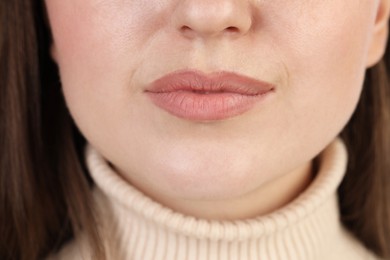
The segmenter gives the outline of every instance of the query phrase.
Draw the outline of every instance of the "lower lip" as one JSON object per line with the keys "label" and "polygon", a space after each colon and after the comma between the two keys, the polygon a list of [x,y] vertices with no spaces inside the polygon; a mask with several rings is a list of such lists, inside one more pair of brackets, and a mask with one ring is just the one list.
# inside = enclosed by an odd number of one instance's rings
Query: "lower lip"
{"label": "lower lip", "polygon": [[155,92],[147,92],[153,103],[160,108],[177,117],[189,120],[198,121],[204,121],[221,120],[226,119],[243,114],[253,108],[255,104],[261,102],[274,91],[271,90],[257,95],[248,95],[231,92],[219,92],[204,94],[188,91],[183,91],[163,92],[159,93]]}

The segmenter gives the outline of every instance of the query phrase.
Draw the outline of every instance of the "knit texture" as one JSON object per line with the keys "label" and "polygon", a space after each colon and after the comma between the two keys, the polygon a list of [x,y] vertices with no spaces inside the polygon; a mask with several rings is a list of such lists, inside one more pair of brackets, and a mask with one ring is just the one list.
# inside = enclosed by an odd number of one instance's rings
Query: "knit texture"
{"label": "knit texture", "polygon": [[[143,194],[115,173],[101,155],[89,145],[86,150],[86,160],[91,175],[96,184],[93,193],[97,209],[97,217],[109,260],[196,260],[246,260],[250,259],[257,260],[321,260],[346,260],[377,259],[352,236],[348,233],[339,220],[337,189],[346,171],[347,156],[344,144],[337,138],[319,157],[320,164],[319,171],[310,186],[294,200],[284,207],[270,214],[247,220],[233,221],[210,221],[182,215],[167,208]],[[88,260],[93,258],[86,241],[84,234],[80,234],[77,238],[50,259],[84,259]]]}

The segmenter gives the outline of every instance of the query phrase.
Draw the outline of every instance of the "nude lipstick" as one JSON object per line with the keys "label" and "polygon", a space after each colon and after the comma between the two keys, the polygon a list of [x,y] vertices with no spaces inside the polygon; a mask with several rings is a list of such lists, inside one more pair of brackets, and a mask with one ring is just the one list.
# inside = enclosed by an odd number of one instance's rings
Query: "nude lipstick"
{"label": "nude lipstick", "polygon": [[257,103],[265,99],[265,97],[274,92],[275,86],[269,83],[234,73],[224,71],[207,74],[193,70],[183,70],[168,74],[152,82],[145,90],[145,92],[156,106],[179,118],[196,121],[206,121],[221,120],[240,115],[251,109]]}

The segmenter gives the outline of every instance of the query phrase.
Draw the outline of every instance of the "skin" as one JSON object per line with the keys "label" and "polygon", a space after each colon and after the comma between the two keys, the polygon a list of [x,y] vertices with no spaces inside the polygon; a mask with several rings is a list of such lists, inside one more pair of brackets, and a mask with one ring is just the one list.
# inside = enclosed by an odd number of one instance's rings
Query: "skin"
{"label": "skin", "polygon": [[[281,0],[265,1],[243,0],[110,0],[46,0],[53,37],[51,52],[59,67],[64,94],[70,113],[84,136],[113,166],[123,178],[159,202],[180,212],[210,219],[241,219],[269,213],[289,202],[305,189],[313,178],[312,161],[341,131],[353,113],[360,95],[366,69],[378,62],[383,54],[387,38],[387,24],[390,0],[338,0],[316,1]],[[155,106],[143,91],[153,81],[166,74],[181,69],[196,69],[206,73],[224,70],[238,73],[275,84],[276,88],[273,96],[242,115],[225,120],[211,121],[189,121],[174,116]]]}

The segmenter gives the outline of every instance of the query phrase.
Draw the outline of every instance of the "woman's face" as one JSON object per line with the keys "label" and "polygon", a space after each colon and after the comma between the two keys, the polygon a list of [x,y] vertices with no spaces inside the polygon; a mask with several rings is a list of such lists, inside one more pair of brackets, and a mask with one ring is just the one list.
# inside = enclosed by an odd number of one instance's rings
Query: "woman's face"
{"label": "woman's face", "polygon": [[[388,1],[374,0],[279,0],[265,1],[243,0],[82,0],[46,0],[53,37],[52,54],[59,66],[63,92],[69,109],[77,125],[88,141],[108,159],[124,177],[142,189],[155,194],[192,200],[209,199],[227,199],[242,196],[279,177],[293,172],[307,164],[337,136],[349,119],[358,101],[366,69],[377,61],[382,55],[386,32],[380,22],[386,11]],[[162,108],[153,101],[147,91],[153,82],[167,74],[184,70],[197,71],[206,75],[215,75],[221,71],[233,72],[271,84],[274,90],[244,111],[219,117],[188,117]],[[216,93],[202,93],[199,99]]]}

